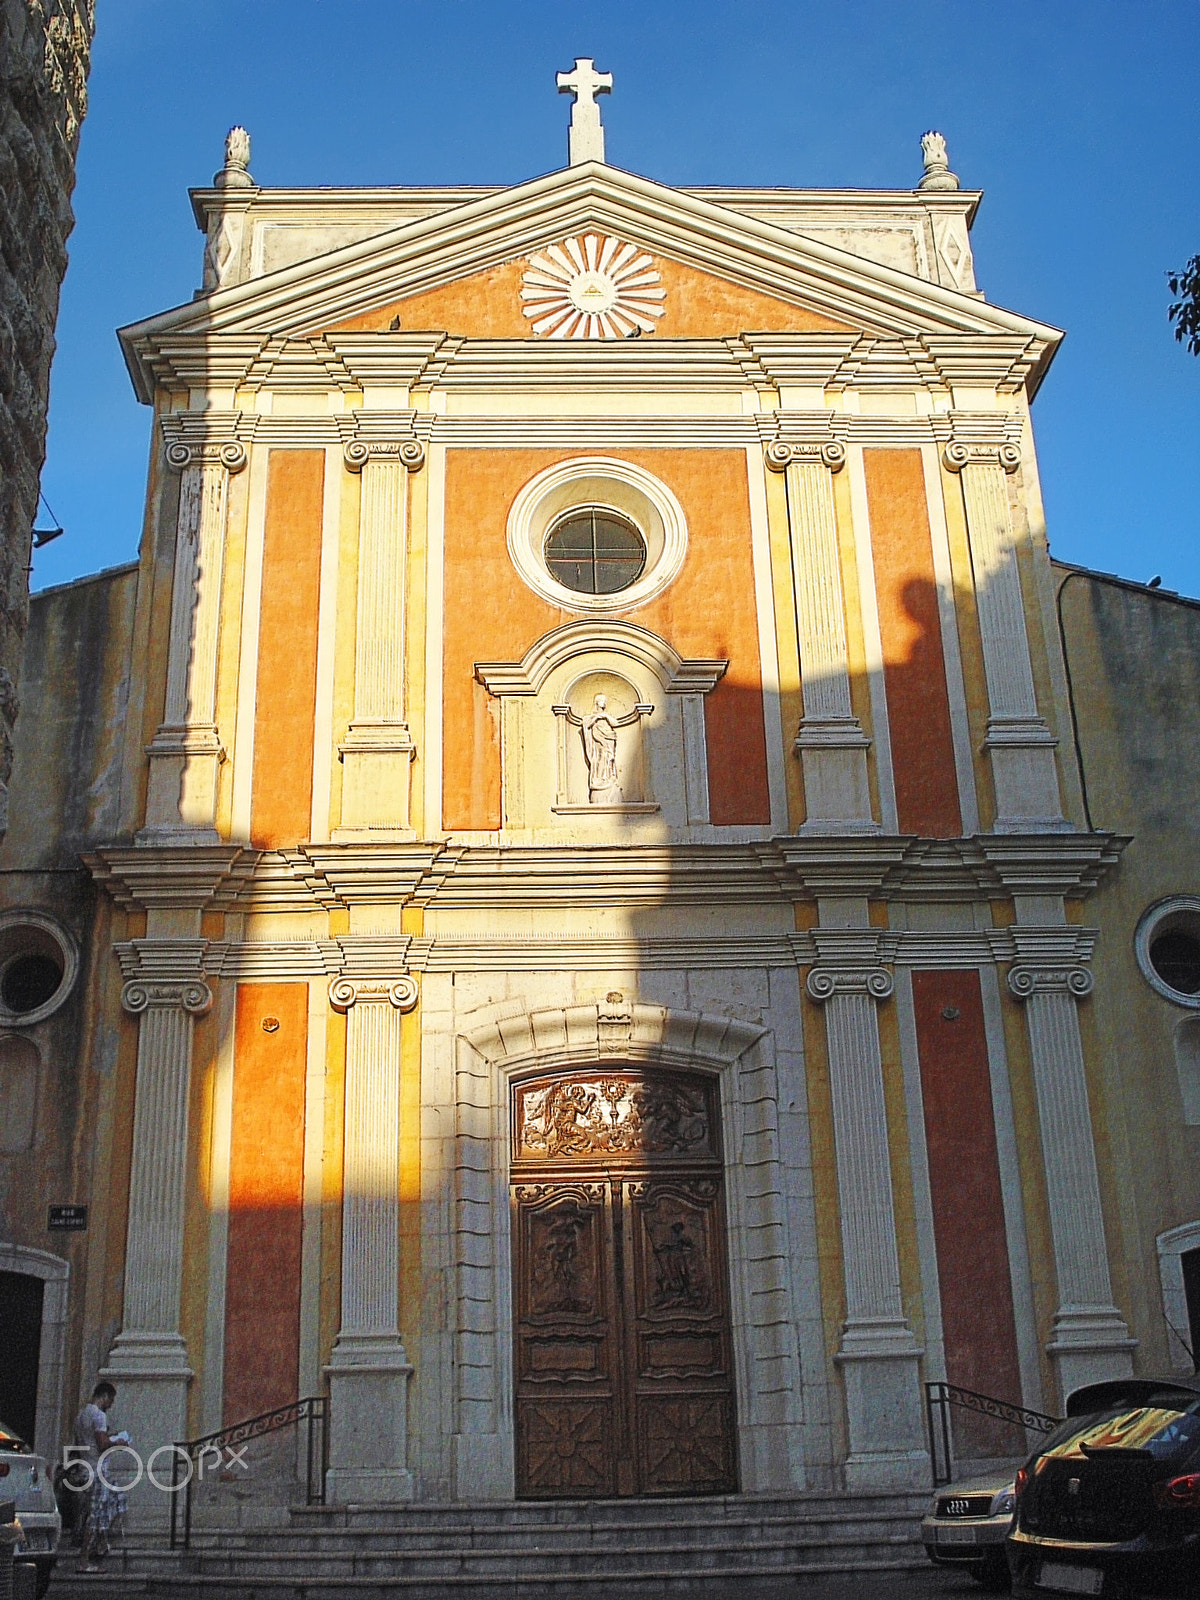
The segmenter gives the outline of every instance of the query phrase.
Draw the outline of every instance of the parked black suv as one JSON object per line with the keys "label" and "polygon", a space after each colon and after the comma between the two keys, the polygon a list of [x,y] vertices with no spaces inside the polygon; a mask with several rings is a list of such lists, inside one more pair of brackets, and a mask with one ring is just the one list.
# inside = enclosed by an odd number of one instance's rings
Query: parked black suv
{"label": "parked black suv", "polygon": [[1052,1595],[1098,1595],[1107,1600],[1196,1600],[1200,1593],[1200,1378],[1162,1381],[1131,1379],[1090,1385],[1074,1392],[1067,1402],[1068,1417],[1016,1475],[1016,1514],[1007,1545],[1014,1595],[1027,1600],[1045,1600]]}

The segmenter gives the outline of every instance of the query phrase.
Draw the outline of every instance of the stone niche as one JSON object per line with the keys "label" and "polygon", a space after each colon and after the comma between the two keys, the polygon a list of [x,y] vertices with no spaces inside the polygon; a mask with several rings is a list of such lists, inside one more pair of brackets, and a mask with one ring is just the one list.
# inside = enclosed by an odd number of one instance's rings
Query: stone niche
{"label": "stone niche", "polygon": [[557,778],[554,811],[558,816],[601,811],[637,814],[661,809],[653,797],[647,749],[650,724],[656,709],[628,678],[608,669],[585,672],[570,685],[564,703],[552,707],[557,723]]}
{"label": "stone niche", "polygon": [[685,661],[668,643],[643,628],[623,622],[592,621],[567,624],[540,639],[520,662],[476,664],[476,678],[501,701],[504,829],[534,837],[656,836],[708,824],[708,785],[703,701],[725,671],[725,661]]}

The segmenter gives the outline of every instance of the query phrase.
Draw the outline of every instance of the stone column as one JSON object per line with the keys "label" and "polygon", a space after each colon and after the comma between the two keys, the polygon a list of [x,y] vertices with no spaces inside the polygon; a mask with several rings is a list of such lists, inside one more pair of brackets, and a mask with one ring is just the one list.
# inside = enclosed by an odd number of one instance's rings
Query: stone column
{"label": "stone column", "polygon": [[149,747],[150,766],[145,825],[138,835],[143,842],[190,844],[219,842],[215,823],[218,771],[226,756],[216,722],[216,684],[229,477],[245,468],[247,457],[244,446],[235,438],[192,445],[176,440],[166,447],[166,464],[180,475],[164,719]]}
{"label": "stone column", "polygon": [[988,730],[984,748],[989,751],[997,800],[996,832],[1037,832],[1070,830],[1062,812],[1054,753],[1057,739],[1038,713],[1016,549],[1009,508],[1006,475],[1016,471],[1022,459],[1017,445],[973,445],[953,440],[943,451],[944,466],[961,477],[989,702]]}
{"label": "stone column", "polygon": [[125,1260],[122,1330],[113,1344],[103,1375],[119,1387],[120,1418],[146,1459],[157,1446],[186,1438],[186,1398],[192,1372],[180,1324],[190,1083],[194,1018],[209,1011],[214,997],[200,977],[127,981],[122,992],[123,1008],[140,1018]]}
{"label": "stone column", "polygon": [[1058,1371],[1062,1399],[1082,1384],[1131,1374],[1133,1341],[1113,1299],[1077,1005],[1093,989],[1093,974],[1084,966],[1037,967],[1018,963],[1008,972],[1009,991],[1025,1005],[1036,1093],[1058,1288],[1058,1303],[1049,1350]]}
{"label": "stone column", "polygon": [[394,837],[409,830],[410,770],[415,751],[405,717],[407,475],[423,466],[426,452],[418,440],[376,443],[354,438],[343,449],[347,469],[362,474],[358,567],[354,716],[339,752],[344,770],[341,824],[334,837]]}
{"label": "stone column", "polygon": [[871,815],[866,756],[869,744],[851,704],[840,556],[831,477],[845,465],[846,449],[838,440],[800,445],[777,440],[766,448],[766,463],[772,470],[785,473],[794,584],[797,608],[804,714],[793,744],[802,761],[807,815],[800,833],[876,833],[881,830]]}
{"label": "stone column", "polygon": [[[845,1389],[850,1450],[845,1469],[847,1489],[921,1487],[929,1473],[918,1362],[921,1355],[902,1304],[877,1007],[893,994],[893,975],[883,967],[869,964],[878,939],[873,930],[865,928],[836,933],[814,932],[823,959],[809,971],[806,987],[810,1000],[824,1007],[832,1101],[847,1314],[837,1357]],[[861,947],[862,964],[848,964],[854,943]]]}
{"label": "stone column", "polygon": [[330,1387],[330,1496],[341,1503],[411,1499],[414,1484],[407,1466],[407,1386],[412,1372],[398,1327],[401,1016],[415,1007],[419,995],[414,980],[336,978],[330,985],[330,1004],[347,1015],[340,1328],[327,1371]]}

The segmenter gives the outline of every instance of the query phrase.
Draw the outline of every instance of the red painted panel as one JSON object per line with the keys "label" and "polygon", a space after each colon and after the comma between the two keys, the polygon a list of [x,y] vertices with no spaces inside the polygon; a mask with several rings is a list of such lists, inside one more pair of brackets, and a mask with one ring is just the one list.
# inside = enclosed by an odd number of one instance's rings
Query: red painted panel
{"label": "red painted panel", "polygon": [[320,450],[272,450],[269,454],[258,656],[251,812],[252,843],[266,849],[285,847],[310,837],[311,819],[316,672],[325,455]]}
{"label": "red painted panel", "polygon": [[225,1328],[224,1417],[228,1424],[298,1398],[298,1376],[308,987],[304,983],[238,985],[236,1013]]}
{"label": "red painted panel", "polygon": [[953,838],[962,833],[945,666],[922,459],[919,450],[864,450],[864,461],[897,805],[901,832]]}
{"label": "red painted panel", "polygon": [[[948,1381],[1014,1403],[1022,1400],[1009,1260],[979,974],[975,971],[921,971],[912,977]],[[1020,1454],[1023,1447],[1008,1428],[975,1418],[973,1428],[957,1417],[961,1451],[964,1435],[971,1438],[975,1454]]]}

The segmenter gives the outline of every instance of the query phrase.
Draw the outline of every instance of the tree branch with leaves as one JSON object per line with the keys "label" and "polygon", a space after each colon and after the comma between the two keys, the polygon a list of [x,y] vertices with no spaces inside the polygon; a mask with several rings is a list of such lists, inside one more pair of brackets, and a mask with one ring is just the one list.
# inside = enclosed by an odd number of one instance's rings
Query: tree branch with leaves
{"label": "tree branch with leaves", "polygon": [[1192,355],[1200,355],[1200,254],[1192,257],[1183,269],[1167,274],[1169,290],[1176,298],[1168,309],[1169,320],[1175,325],[1174,330],[1177,341],[1184,343]]}

